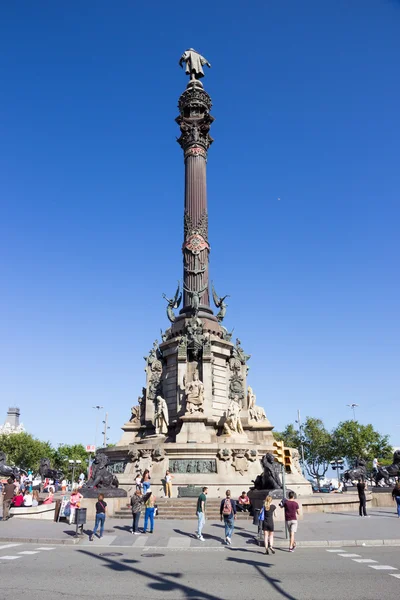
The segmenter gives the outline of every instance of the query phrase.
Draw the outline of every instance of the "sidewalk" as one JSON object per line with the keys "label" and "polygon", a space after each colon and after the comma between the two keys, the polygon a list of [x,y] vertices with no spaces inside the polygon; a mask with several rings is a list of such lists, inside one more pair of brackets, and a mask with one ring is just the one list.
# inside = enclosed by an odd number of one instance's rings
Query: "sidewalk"
{"label": "sidewalk", "polygon": [[[370,518],[360,518],[356,512],[328,513],[320,513],[305,515],[303,520],[299,522],[299,528],[296,537],[298,547],[348,546],[371,545],[400,545],[400,521],[394,508],[369,509]],[[195,546],[199,544],[193,535],[196,528],[196,520],[156,520],[155,531],[152,536],[133,536],[129,533],[130,520],[115,519],[109,518],[106,522],[104,538],[93,542],[94,545],[125,546],[143,545],[146,537],[146,546],[151,543],[151,547],[171,547],[171,541],[185,538],[191,542],[187,545]],[[75,538],[75,525],[70,525],[65,522],[40,521],[12,518],[5,522],[0,521],[0,542],[14,542],[64,544],[89,544],[87,534],[82,538]],[[256,535],[256,528],[251,521],[237,521],[235,529],[235,545],[246,547],[246,544],[254,543]],[[219,521],[206,521],[204,536],[208,547],[219,547],[223,538],[223,524]],[[284,529],[281,523],[276,523],[275,542],[276,547],[287,545]],[[90,521],[84,528],[86,533],[94,526]]]}

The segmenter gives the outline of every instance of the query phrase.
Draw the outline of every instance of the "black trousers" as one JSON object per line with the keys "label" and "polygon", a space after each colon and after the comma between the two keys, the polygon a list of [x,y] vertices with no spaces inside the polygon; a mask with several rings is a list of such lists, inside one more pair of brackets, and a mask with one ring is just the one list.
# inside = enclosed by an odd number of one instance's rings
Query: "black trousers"
{"label": "black trousers", "polygon": [[365,495],[361,495],[360,497],[359,495],[359,515],[362,516],[367,516],[366,509],[366,497]]}

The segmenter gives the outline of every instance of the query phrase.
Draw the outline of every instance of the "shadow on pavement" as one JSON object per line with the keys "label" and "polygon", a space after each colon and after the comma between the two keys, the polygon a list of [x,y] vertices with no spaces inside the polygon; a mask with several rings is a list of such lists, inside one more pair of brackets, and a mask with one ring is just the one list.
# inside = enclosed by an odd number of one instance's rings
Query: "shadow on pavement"
{"label": "shadow on pavement", "polygon": [[[152,563],[152,572],[143,568],[139,568],[140,561],[133,559],[124,559],[119,561],[109,557],[101,556],[87,550],[82,550],[78,550],[78,552],[102,562],[103,566],[117,572],[129,571],[136,575],[148,580],[148,587],[158,592],[167,591],[178,592],[185,598],[193,600],[221,600],[219,596],[214,595],[195,588],[177,580],[182,578],[184,574],[180,572],[168,573],[159,572],[159,573],[154,572],[155,562]],[[284,591],[281,586],[281,580],[271,576],[265,570],[273,567],[273,563],[255,561],[255,560],[240,559],[235,557],[227,557],[226,560],[239,564],[246,568],[250,566],[254,568],[266,581],[270,583],[274,590],[287,600],[297,600],[294,596]]]}

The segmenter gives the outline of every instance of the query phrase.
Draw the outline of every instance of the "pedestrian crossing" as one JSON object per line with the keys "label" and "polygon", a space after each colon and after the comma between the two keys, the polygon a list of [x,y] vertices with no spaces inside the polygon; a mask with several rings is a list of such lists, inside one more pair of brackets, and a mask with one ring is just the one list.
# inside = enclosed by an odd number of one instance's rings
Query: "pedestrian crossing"
{"label": "pedestrian crossing", "polygon": [[[362,558],[361,555],[348,552],[343,549],[328,549],[327,552],[335,553],[334,556],[350,559],[350,560],[359,564],[364,565],[368,567],[377,571],[381,571],[385,572],[390,571],[396,571],[399,569],[390,565],[379,564],[377,560],[369,558]],[[391,576],[400,579],[400,574],[395,573],[391,573],[387,573]]]}
{"label": "pedestrian crossing", "polygon": [[[51,546],[46,546],[35,548],[31,550],[23,550],[19,549],[25,544],[21,543],[0,544],[0,571],[2,563],[4,564],[8,561],[12,561],[35,555],[48,551],[55,550],[55,548]],[[3,550],[8,552],[12,550],[12,554],[2,554],[1,552]]]}
{"label": "pedestrian crossing", "polygon": [[209,546],[221,548],[222,540],[208,539],[206,538],[204,543],[200,542],[194,534],[181,535],[175,536],[168,536],[162,535],[158,536],[154,534],[150,535],[143,534],[139,536],[134,536],[126,535],[104,535],[101,539],[95,538],[92,543],[88,538],[84,538],[80,541],[79,546],[101,547],[106,546],[113,546],[134,548],[141,549],[151,547],[155,547],[174,550],[182,550],[196,548],[211,548]]}

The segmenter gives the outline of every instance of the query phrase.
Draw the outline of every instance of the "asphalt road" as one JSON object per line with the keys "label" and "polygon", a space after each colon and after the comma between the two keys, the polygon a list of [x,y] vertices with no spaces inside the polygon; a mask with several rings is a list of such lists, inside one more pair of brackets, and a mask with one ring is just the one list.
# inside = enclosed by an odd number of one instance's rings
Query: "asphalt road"
{"label": "asphalt road", "polygon": [[[127,547],[65,546],[43,546],[32,544],[1,544],[0,549],[1,600],[15,600],[24,589],[30,600],[80,598],[102,600],[133,598],[138,597],[144,600],[178,600],[182,599],[201,600],[249,600],[262,598],[296,600],[338,600],[372,600],[397,598],[400,593],[400,553],[398,547],[324,549],[299,548],[293,553],[278,549],[274,556],[267,556],[256,546],[250,548],[220,547],[166,548],[152,549]],[[113,556],[105,556],[108,552],[121,553]]]}

